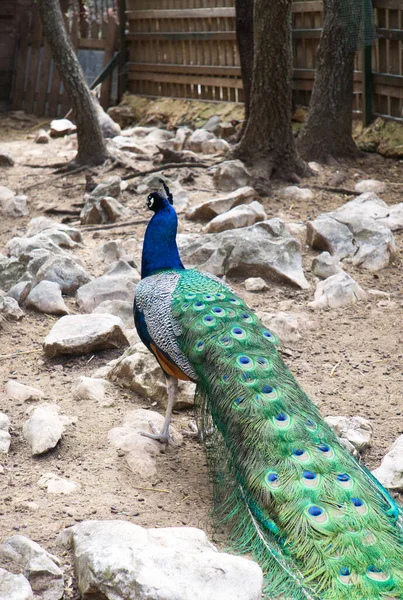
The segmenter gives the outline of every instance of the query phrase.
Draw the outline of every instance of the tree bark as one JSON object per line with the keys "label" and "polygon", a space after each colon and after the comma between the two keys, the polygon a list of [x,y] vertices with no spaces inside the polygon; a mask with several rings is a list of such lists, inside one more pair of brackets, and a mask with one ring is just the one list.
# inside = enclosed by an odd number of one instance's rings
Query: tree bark
{"label": "tree bark", "polygon": [[254,26],[253,22],[254,4],[254,0],[235,0],[236,16],[236,28],[237,40],[239,51],[241,71],[243,85],[245,112],[245,121],[243,129],[244,130],[249,116],[250,98],[251,96],[253,69],[254,41]]}
{"label": "tree bark", "polygon": [[74,161],[74,166],[85,165],[95,165],[102,164],[108,157],[105,143],[98,120],[94,103],[83,73],[65,28],[59,0],[38,0],[39,9],[45,36],[51,49],[53,58],[57,67],[73,109],[77,128],[78,152]]}
{"label": "tree bark", "polygon": [[308,174],[308,170],[296,152],[291,123],[292,91],[292,56],[291,11],[292,0],[278,0],[270,2],[266,0],[255,0],[254,9],[254,57],[250,112],[244,135],[238,146],[234,149],[233,156],[244,161],[251,169],[255,185],[262,193],[268,190],[270,177],[276,175],[285,179],[296,181],[299,175]]}
{"label": "tree bark", "polygon": [[353,84],[355,53],[354,47],[347,38],[345,25],[343,21],[342,4],[339,0],[324,0],[324,7],[325,15],[323,29],[316,59],[316,76],[306,121],[298,137],[297,146],[302,157],[306,160],[314,160],[326,162],[332,157],[337,158],[353,156],[358,151],[352,139],[352,118]]}

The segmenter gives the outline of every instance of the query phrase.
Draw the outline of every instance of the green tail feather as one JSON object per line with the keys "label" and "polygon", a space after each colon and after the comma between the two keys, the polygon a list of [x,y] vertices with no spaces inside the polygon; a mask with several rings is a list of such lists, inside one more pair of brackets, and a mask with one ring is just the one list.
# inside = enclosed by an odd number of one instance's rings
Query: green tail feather
{"label": "green tail feather", "polygon": [[379,482],[347,452],[283,363],[276,349],[276,340],[262,325],[252,311],[223,285],[194,270],[183,271],[173,296],[172,311],[184,331],[178,343],[198,374],[198,396],[200,400],[203,428],[220,514],[230,524],[235,549],[242,552],[252,552],[266,574],[268,594],[294,600],[388,600],[403,597],[403,538],[400,509]]}

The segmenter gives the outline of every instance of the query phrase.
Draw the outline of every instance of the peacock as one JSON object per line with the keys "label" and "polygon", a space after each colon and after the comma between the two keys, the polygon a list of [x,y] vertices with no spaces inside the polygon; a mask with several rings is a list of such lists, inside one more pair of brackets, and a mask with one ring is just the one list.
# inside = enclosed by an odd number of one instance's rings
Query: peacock
{"label": "peacock", "polygon": [[164,192],[152,192],[147,199],[147,207],[154,212],[146,230],[143,247],[141,280],[137,287],[134,308],[135,324],[141,340],[154,355],[167,377],[168,403],[164,427],[160,433],[147,434],[163,443],[172,443],[169,428],[178,380],[196,381],[196,396],[199,409],[199,426],[206,448],[218,512],[230,531],[234,550],[252,554],[260,564],[266,577],[265,597],[293,600],[382,600],[403,599],[403,522],[401,509],[376,479],[346,451],[281,359],[276,336],[266,329],[245,302],[225,283],[211,274],[183,267],[176,243],[177,217],[169,188],[164,184]]}

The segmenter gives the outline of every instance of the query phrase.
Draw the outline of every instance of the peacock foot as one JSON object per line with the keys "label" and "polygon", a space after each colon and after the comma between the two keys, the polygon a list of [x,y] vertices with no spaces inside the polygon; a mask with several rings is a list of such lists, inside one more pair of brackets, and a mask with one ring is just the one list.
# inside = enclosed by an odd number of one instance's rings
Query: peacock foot
{"label": "peacock foot", "polygon": [[167,444],[173,446],[174,446],[174,441],[170,434],[169,429],[169,424],[167,428],[164,426],[160,433],[155,425],[151,422],[149,422],[150,428],[152,429],[153,433],[144,432],[140,432],[141,435],[148,438],[156,440],[163,444]]}

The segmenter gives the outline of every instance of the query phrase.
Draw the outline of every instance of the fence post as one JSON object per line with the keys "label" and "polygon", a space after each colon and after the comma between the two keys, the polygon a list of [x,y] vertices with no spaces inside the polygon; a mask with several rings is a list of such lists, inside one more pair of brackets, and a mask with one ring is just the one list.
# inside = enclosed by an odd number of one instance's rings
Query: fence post
{"label": "fence post", "polygon": [[372,103],[373,99],[373,84],[372,61],[372,45],[366,45],[363,50],[363,123],[366,128],[373,120],[373,107]]}

